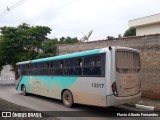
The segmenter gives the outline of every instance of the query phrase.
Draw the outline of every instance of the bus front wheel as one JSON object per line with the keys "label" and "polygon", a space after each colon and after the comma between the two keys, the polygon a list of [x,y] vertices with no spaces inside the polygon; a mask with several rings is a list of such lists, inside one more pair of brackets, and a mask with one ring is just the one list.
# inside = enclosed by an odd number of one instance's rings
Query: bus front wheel
{"label": "bus front wheel", "polygon": [[72,93],[68,90],[65,90],[63,93],[62,97],[63,103],[66,107],[72,107],[74,102]]}
{"label": "bus front wheel", "polygon": [[27,94],[25,85],[22,85],[22,95],[26,96]]}

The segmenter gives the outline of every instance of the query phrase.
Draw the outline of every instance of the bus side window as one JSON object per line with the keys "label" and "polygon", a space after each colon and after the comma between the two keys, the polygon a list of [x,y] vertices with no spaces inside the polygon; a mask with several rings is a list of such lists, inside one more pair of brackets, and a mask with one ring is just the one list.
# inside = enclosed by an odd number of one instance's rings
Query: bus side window
{"label": "bus side window", "polygon": [[52,61],[52,68],[55,68],[53,69],[58,68],[61,66],[61,61]]}
{"label": "bus side window", "polygon": [[86,56],[88,57],[84,57],[84,66],[92,66],[92,56]]}
{"label": "bus side window", "polygon": [[42,61],[40,64],[39,62],[39,66],[40,70],[42,68],[44,68],[44,63]]}
{"label": "bus side window", "polygon": [[20,76],[20,68],[18,68],[17,73],[18,76]]}
{"label": "bus side window", "polygon": [[93,67],[94,65],[93,70],[93,74],[96,75],[101,75],[101,61],[102,63],[101,59],[101,55],[100,54],[98,55],[93,56]]}
{"label": "bus side window", "polygon": [[89,76],[101,76],[102,74],[102,63],[101,54],[97,54],[99,55],[95,55],[84,57],[84,63],[83,70],[83,74]]}
{"label": "bus side window", "polygon": [[82,62],[80,62],[80,66],[82,67]]}
{"label": "bus side window", "polygon": [[74,59],[66,59],[65,62],[65,67],[73,67],[74,65]]}
{"label": "bus side window", "polygon": [[50,62],[50,68],[53,68],[53,62],[54,61]]}
{"label": "bus side window", "polygon": [[74,75],[82,75],[82,68],[81,67],[77,67],[76,66]]}
{"label": "bus side window", "polygon": [[53,61],[53,66],[50,72],[52,76],[53,75],[63,75],[64,73],[64,67],[63,69],[64,65],[64,61],[62,60],[56,60],[58,61]]}
{"label": "bus side window", "polygon": [[75,58],[74,62],[75,68],[74,75],[82,75],[82,58]]}
{"label": "bus side window", "polygon": [[17,65],[15,74],[16,80],[20,77],[21,74],[20,67],[21,66],[18,66]]}
{"label": "bus side window", "polygon": [[38,68],[38,63],[34,63],[33,68],[36,69]]}
{"label": "bus side window", "polygon": [[29,68],[30,69],[34,68],[33,67],[33,63],[30,63]]}
{"label": "bus side window", "polygon": [[86,56],[88,57],[84,57],[84,61],[83,72],[84,75],[92,75],[92,71],[91,66],[93,66],[92,61],[92,56]]}
{"label": "bus side window", "polygon": [[50,62],[46,62],[46,68],[49,68],[50,66]]}
{"label": "bus side window", "polygon": [[73,60],[75,59],[67,59],[63,61],[65,61],[65,65],[64,68],[65,66],[64,73],[66,75],[73,75],[74,71],[73,66]]}
{"label": "bus side window", "polygon": [[64,61],[62,59],[61,62],[60,66],[61,68],[64,67]]}

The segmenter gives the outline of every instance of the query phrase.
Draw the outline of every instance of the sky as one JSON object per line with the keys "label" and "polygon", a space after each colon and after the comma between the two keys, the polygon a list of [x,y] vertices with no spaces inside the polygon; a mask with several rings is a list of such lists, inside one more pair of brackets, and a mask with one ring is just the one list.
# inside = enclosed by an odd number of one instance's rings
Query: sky
{"label": "sky", "polygon": [[92,36],[88,39],[91,41],[96,40],[101,40],[105,39],[109,36],[118,37],[119,34],[123,35],[128,28],[128,21],[131,20],[151,15],[155,14],[160,13],[160,0],[0,0],[0,27],[7,26],[13,26],[15,27],[23,23],[26,23],[32,26],[40,25],[43,26],[49,26],[52,30],[48,37],[51,38],[57,37],[56,38],[71,36],[69,37],[77,37],[80,39],[86,34],[90,31],[93,30]]}

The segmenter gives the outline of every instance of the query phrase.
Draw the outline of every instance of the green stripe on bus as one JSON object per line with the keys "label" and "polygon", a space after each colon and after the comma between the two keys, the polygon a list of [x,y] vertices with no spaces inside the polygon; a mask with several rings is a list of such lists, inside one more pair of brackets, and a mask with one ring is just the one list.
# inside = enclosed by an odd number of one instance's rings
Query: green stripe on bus
{"label": "green stripe on bus", "polygon": [[17,90],[20,91],[21,91],[21,86],[23,83],[26,87],[28,93],[29,92],[30,94],[31,90],[31,86],[34,87],[38,87],[50,89],[55,88],[53,89],[58,89],[62,90],[65,89],[69,89],[74,83],[77,79],[77,77],[73,77],[53,76],[55,77],[51,76],[24,76],[22,80],[21,80]]}

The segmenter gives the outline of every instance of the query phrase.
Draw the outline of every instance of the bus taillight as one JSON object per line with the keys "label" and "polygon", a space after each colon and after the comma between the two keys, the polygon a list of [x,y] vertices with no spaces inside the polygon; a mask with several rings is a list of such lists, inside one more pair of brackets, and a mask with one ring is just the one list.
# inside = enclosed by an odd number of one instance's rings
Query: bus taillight
{"label": "bus taillight", "polygon": [[117,96],[118,96],[117,87],[115,81],[112,85],[112,90],[114,95]]}

